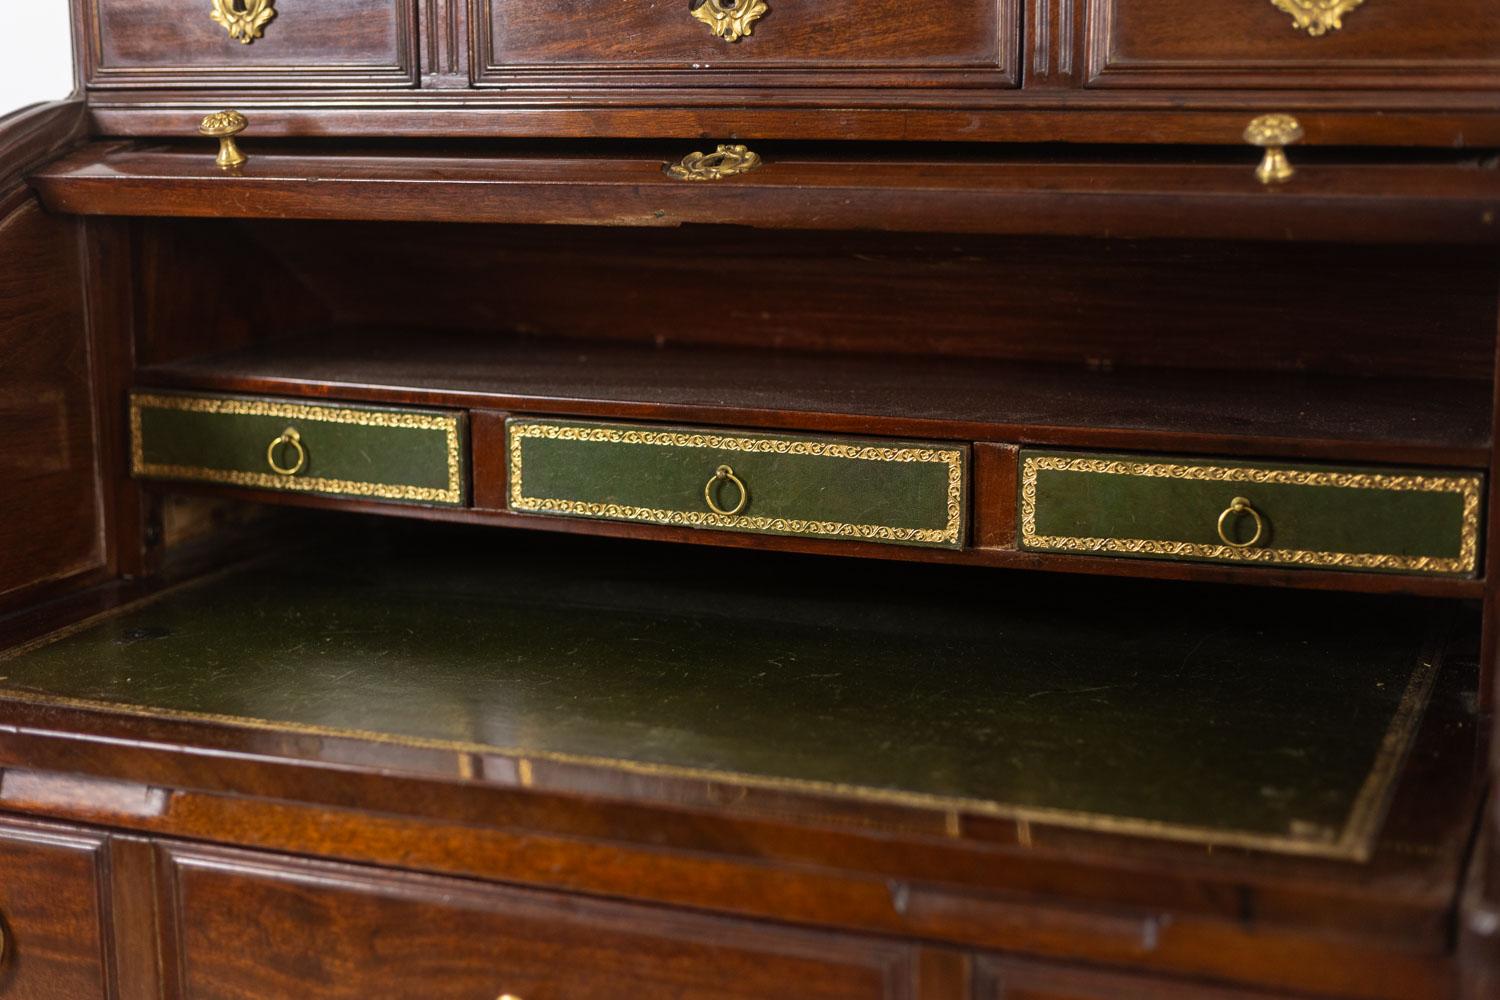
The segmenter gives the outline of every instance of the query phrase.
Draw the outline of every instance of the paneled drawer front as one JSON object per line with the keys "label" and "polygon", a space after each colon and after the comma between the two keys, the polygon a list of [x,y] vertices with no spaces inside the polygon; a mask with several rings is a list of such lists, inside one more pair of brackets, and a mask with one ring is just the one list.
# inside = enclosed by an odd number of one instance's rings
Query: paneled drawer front
{"label": "paneled drawer front", "polygon": [[95,836],[42,825],[0,823],[0,924],[5,938],[0,958],[0,996],[17,1000],[67,1000],[107,996],[101,921],[103,839]]}
{"label": "paneled drawer front", "polygon": [[[87,0],[88,12],[94,23],[89,38],[87,77],[91,87],[259,85],[287,88],[318,86],[414,86],[417,78],[414,0],[100,0]],[[222,8],[222,20],[213,17]]]}
{"label": "paneled drawer front", "polygon": [[463,505],[467,475],[463,414],[448,412],[315,404],[283,399],[135,392],[131,398],[132,471],[138,478],[218,483],[254,488],[445,506]]}
{"label": "paneled drawer front", "polygon": [[1020,494],[1021,547],[1032,550],[1393,572],[1474,575],[1477,569],[1484,478],[1476,473],[1334,467],[1026,450],[1022,452]]}
{"label": "paneled drawer front", "polygon": [[789,436],[743,431],[513,418],[507,422],[509,501],[511,510],[697,528],[957,548],[965,544],[968,448],[960,445],[900,441]]}
{"label": "paneled drawer front", "polygon": [[687,1000],[878,1000],[909,997],[910,961],[905,946],[765,927],[742,922],[481,885],[465,881],[392,874],[346,866],[174,849],[173,860],[182,944],[183,995],[191,1000],[263,1000],[268,997],[298,997],[304,1000],[488,1000],[503,996],[537,1000],[618,1000],[629,997]]}
{"label": "paneled drawer front", "polygon": [[1013,84],[1012,68],[1019,41],[1017,0],[952,0],[939,4],[916,4],[894,0],[739,0],[699,0],[664,3],[653,0],[622,0],[608,5],[560,4],[546,0],[475,0],[481,59],[480,81],[504,82],[508,74],[575,72],[628,73],[630,85],[688,84],[764,86],[811,81],[808,73],[833,72],[848,82],[907,85],[930,73],[952,83]]}
{"label": "paneled drawer front", "polygon": [[1486,88],[1500,86],[1500,5],[1490,0],[1449,0],[1440,7],[1390,0],[1172,0],[1097,0],[1089,6],[1087,45],[1093,84],[1180,87],[1266,86],[1347,87],[1404,89],[1423,86]]}

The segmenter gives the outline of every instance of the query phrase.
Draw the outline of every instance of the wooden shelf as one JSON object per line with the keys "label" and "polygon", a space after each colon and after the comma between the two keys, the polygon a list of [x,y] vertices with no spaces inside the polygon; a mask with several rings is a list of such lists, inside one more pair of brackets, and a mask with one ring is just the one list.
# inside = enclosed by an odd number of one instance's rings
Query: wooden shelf
{"label": "wooden shelf", "polygon": [[1457,162],[1362,165],[1310,162],[1286,185],[1267,189],[1253,178],[1253,150],[1242,163],[1125,162],[997,158],[881,158],[855,152],[820,154],[763,147],[767,163],[754,174],[715,183],[687,183],[665,176],[662,167],[690,148],[584,155],[553,151],[414,153],[398,149],[340,150],[259,145],[251,140],[249,164],[230,174],[215,168],[211,147],[112,142],[90,144],[33,174],[30,181],[50,210],[84,215],[320,219],[603,225],[646,227],[717,224],[759,227],[1102,237],[1479,243],[1500,242],[1500,171]]}
{"label": "wooden shelf", "polygon": [[1491,411],[1488,382],[1160,369],[1091,370],[1083,367],[968,359],[773,352],[731,348],[670,347],[487,335],[354,330],[281,340],[221,355],[143,368],[142,382],[163,387],[344,398],[349,400],[869,434],[1345,461],[1392,462],[1483,468],[1488,466]]}

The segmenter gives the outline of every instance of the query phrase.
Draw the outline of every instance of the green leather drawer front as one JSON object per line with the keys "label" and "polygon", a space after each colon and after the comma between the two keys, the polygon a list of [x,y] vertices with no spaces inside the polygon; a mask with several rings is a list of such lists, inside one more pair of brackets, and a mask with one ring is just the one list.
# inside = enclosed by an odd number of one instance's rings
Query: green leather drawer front
{"label": "green leather drawer front", "polygon": [[[466,463],[463,414],[449,411],[391,409],[268,398],[138,392],[131,395],[132,472],[138,478],[219,483],[252,488],[455,507],[465,503]],[[293,475],[276,472],[267,451],[284,433],[295,431],[305,459]],[[283,444],[274,456],[284,468],[296,467],[297,451]]]}
{"label": "green leather drawer front", "polygon": [[[1477,569],[1484,482],[1479,473],[1347,467],[1024,450],[1020,480],[1021,546],[1029,550],[1389,572],[1474,575]],[[1233,509],[1237,499],[1245,500],[1253,511]]]}
{"label": "green leather drawer front", "polygon": [[[507,423],[510,506],[515,511],[777,535],[841,538],[883,543],[959,548],[965,543],[968,448],[958,444],[795,436],[744,431],[512,418]],[[744,485],[743,510],[716,514],[704,493],[712,492],[721,510],[732,510],[741,501],[740,487],[715,473],[723,465]]]}

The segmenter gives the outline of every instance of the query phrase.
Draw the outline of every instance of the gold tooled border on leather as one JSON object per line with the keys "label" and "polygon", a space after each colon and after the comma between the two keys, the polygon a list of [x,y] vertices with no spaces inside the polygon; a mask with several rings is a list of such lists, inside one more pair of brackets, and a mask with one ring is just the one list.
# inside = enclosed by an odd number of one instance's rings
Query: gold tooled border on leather
{"label": "gold tooled border on leather", "polygon": [[[143,393],[132,393],[130,400],[131,465],[133,475],[142,478],[198,481],[261,489],[339,495],[398,501],[460,505],[464,502],[459,415],[455,413],[411,412],[365,409],[256,398]],[[272,474],[145,462],[141,422],[143,409],[161,409],[216,414],[281,417],[286,419],[443,432],[445,436],[448,485],[442,488],[312,477],[295,477]]]}
{"label": "gold tooled border on leather", "polygon": [[[1430,475],[1256,468],[1049,455],[1024,456],[1021,480],[1021,541],[1024,549],[1162,556],[1345,569],[1395,570],[1418,573],[1472,575],[1477,571],[1481,507],[1482,477],[1478,475]],[[1165,478],[1236,483],[1269,483],[1339,488],[1458,493],[1463,499],[1460,551],[1456,558],[1269,548],[1260,549],[1168,540],[1037,535],[1038,475],[1044,471]]]}
{"label": "gold tooled border on leather", "polygon": [[[642,522],[683,527],[708,527],[805,536],[822,536],[895,543],[918,543],[959,547],[962,543],[965,478],[965,449],[865,443],[851,444],[813,439],[755,437],[734,432],[684,431],[512,420],[507,426],[511,510],[524,512],[562,514],[601,519]],[[903,463],[941,463],[947,466],[946,495],[947,522],[943,528],[900,528],[890,526],[740,515],[722,515],[706,511],[682,511],[577,500],[526,497],[524,488],[522,451],[526,438],[674,447],[695,447],[734,452],[786,454]]]}
{"label": "gold tooled border on leather", "polygon": [[[988,799],[915,792],[809,779],[781,778],[747,773],[442,738],[405,736],[391,733],[205,712],[197,712],[48,694],[42,691],[0,687],[0,699],[94,711],[124,713],[166,720],[217,724],[257,731],[285,732],[455,753],[455,775],[481,784],[470,754],[512,759],[521,786],[535,789],[533,761],[594,768],[627,775],[728,785],[777,792],[944,812],[949,836],[961,837],[964,814],[1015,821],[1019,838],[1030,838],[1030,826],[1055,828],[1358,862],[1367,861],[1373,854],[1376,836],[1395,792],[1398,778],[1428,704],[1441,665],[1442,631],[1433,628],[1341,829],[1291,829],[1285,834],[1264,834],[1073,810],[1010,804]],[[130,612],[236,571],[237,567],[181,583],[92,616],[0,652],[2,664]]]}

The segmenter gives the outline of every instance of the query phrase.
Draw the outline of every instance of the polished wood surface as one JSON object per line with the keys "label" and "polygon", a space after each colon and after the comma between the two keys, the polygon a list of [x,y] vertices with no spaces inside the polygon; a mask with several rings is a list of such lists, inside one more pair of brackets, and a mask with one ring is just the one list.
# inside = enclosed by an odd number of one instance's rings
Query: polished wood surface
{"label": "polished wood surface", "polygon": [[[0,917],[5,937],[3,960],[0,964],[0,990],[21,1000],[66,1000],[107,996],[109,979],[104,960],[104,838],[103,834],[52,825],[4,820],[0,822],[0,869],[5,873],[0,890]],[[3,779],[11,788],[24,783],[25,775],[7,771]]]}
{"label": "polished wood surface", "polygon": [[[356,1000],[372,996],[436,1000],[513,995],[535,1000],[613,1000],[624,993],[687,1000],[781,1000],[790,991],[807,1000],[911,1000],[914,948],[897,942],[767,927],[760,924],[485,886],[462,880],[396,875],[347,866],[179,846],[163,852],[177,907],[184,997],[232,1000],[298,995],[320,1000]],[[244,914],[257,914],[256,948],[244,948]]]}
{"label": "polished wood surface", "polygon": [[1310,164],[1290,184],[1270,191],[1253,176],[1258,154],[1248,147],[1242,163],[1172,164],[850,156],[760,150],[767,163],[753,173],[715,184],[688,183],[668,177],[663,166],[712,143],[699,144],[629,156],[475,153],[438,157],[344,150],[322,153],[250,149],[250,162],[230,175],[216,169],[202,148],[107,142],[88,146],[31,175],[31,183],[53,211],[90,215],[388,220],[669,227],[710,223],[758,227],[1110,237],[1336,240],[1355,244],[1416,242],[1493,243],[1500,239],[1500,171],[1464,163]]}
{"label": "polished wood surface", "polygon": [[81,250],[77,222],[48,216],[27,198],[0,217],[0,252],[9,263],[0,273],[0,423],[4,427],[0,457],[0,553],[0,603],[15,600],[17,592],[103,568],[104,561],[90,356],[82,299]]}
{"label": "polished wood surface", "polygon": [[1445,5],[1441,15],[1409,5],[1368,2],[1342,16],[1343,26],[1316,37],[1293,27],[1292,17],[1267,0],[1105,0],[1087,6],[1078,61],[1087,61],[1089,87],[1293,87],[1320,90],[1388,89],[1394,86],[1415,91],[1445,88],[1480,91],[1500,90],[1500,12],[1486,0],[1454,0]]}
{"label": "polished wood surface", "polygon": [[410,87],[416,84],[418,53],[413,0],[322,0],[315,4],[281,2],[259,38],[244,44],[210,17],[211,5],[197,0],[90,0],[76,5],[89,30],[83,33],[83,71],[93,88],[248,86],[302,89],[320,87]]}

